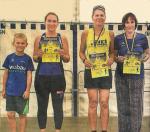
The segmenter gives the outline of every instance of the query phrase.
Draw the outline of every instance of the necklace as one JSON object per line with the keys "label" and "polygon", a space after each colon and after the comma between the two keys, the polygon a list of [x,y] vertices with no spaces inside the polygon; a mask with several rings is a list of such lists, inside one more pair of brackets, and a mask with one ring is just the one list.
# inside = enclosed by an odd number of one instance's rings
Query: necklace
{"label": "necklace", "polygon": [[133,50],[135,39],[136,33],[134,31],[133,37],[131,51],[129,48],[129,43],[128,45],[126,34],[124,32],[125,43],[128,50],[128,51],[132,52]]}
{"label": "necklace", "polygon": [[94,45],[95,48],[98,41],[99,40],[102,33],[104,29],[103,27],[102,29],[98,35],[98,37],[96,41],[95,38],[95,30],[93,28],[94,32],[94,41],[93,39],[94,43],[93,41]]}

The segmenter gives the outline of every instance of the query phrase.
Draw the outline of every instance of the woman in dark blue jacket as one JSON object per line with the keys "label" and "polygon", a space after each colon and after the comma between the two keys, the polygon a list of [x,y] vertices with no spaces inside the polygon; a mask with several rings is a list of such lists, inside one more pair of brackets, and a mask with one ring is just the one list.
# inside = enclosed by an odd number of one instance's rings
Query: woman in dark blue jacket
{"label": "woman in dark blue jacket", "polygon": [[115,76],[116,91],[117,95],[118,115],[118,122],[119,132],[140,132],[141,128],[142,119],[143,113],[143,104],[144,82],[144,62],[148,60],[150,53],[148,45],[148,41],[145,35],[140,33],[135,32],[137,25],[137,21],[136,16],[132,13],[128,13],[126,14],[125,14],[122,20],[122,24],[125,32],[115,37],[115,44],[116,58],[117,66]]}

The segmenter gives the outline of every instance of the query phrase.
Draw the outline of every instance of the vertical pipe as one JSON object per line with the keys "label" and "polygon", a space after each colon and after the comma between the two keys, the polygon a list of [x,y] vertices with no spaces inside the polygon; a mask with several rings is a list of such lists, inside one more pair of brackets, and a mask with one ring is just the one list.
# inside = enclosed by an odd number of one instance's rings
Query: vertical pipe
{"label": "vertical pipe", "polygon": [[75,116],[76,118],[77,114],[77,67],[78,69],[77,64],[77,57],[78,59],[77,54],[77,24],[75,23],[74,22],[72,26],[73,36],[73,116]]}

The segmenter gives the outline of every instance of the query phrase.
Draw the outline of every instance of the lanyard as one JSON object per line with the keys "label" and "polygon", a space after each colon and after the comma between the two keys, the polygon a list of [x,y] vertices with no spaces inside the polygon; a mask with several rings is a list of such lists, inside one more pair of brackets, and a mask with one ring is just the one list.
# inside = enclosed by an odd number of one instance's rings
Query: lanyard
{"label": "lanyard", "polygon": [[135,39],[136,33],[134,33],[132,43],[131,51],[130,50],[128,45],[127,38],[124,32],[125,42],[126,46],[129,52],[130,51],[131,53],[133,50]]}
{"label": "lanyard", "polygon": [[94,32],[94,41],[93,39],[94,43],[94,47],[96,47],[96,45],[104,29],[103,27],[101,31],[98,35],[98,37],[96,41],[95,38],[95,29]]}

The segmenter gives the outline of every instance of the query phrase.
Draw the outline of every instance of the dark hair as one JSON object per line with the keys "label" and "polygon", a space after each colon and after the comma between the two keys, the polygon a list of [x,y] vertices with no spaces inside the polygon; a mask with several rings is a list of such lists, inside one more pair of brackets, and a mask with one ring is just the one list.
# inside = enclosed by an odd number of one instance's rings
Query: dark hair
{"label": "dark hair", "polygon": [[92,16],[93,16],[95,11],[98,10],[100,10],[104,12],[105,15],[105,7],[101,5],[97,5],[93,7]]}
{"label": "dark hair", "polygon": [[133,13],[129,12],[130,13],[125,14],[122,19],[122,24],[123,28],[125,28],[125,24],[129,17],[133,20],[135,21],[135,30],[137,26],[137,24],[138,22],[136,17]]}
{"label": "dark hair", "polygon": [[44,20],[46,21],[46,20],[49,15],[53,15],[56,16],[58,22],[59,20],[58,15],[57,14],[53,12],[48,12],[50,13],[46,13],[48,14],[46,15]]}

